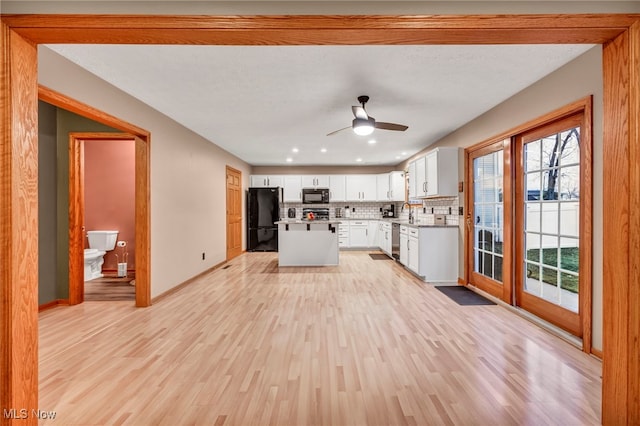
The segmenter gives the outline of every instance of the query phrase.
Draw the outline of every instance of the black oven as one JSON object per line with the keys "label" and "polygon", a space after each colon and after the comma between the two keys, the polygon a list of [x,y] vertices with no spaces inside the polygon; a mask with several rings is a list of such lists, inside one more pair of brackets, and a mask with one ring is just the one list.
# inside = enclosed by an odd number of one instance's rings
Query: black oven
{"label": "black oven", "polygon": [[302,188],[302,200],[303,204],[325,204],[329,203],[329,188]]}

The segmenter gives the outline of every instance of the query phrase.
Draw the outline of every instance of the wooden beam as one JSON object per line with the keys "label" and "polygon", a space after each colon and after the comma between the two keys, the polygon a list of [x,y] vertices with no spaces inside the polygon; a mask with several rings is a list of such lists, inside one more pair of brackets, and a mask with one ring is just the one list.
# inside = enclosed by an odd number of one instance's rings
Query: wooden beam
{"label": "wooden beam", "polygon": [[604,189],[603,200],[606,207],[604,225],[604,254],[603,313],[604,317],[603,338],[603,378],[602,419],[604,425],[625,425],[640,424],[640,364],[638,350],[640,338],[640,251],[640,213],[637,208],[640,204],[640,132],[639,128],[640,106],[640,22],[636,22],[626,32],[603,46],[604,109]]}
{"label": "wooden beam", "polygon": [[2,18],[20,34],[37,43],[199,44],[240,45],[287,45],[440,44],[495,44],[538,43],[604,43],[625,31],[638,16],[595,14],[569,15],[534,14],[530,15],[501,15],[375,16],[344,16],[330,15],[300,16],[215,16],[47,15],[7,15]]}
{"label": "wooden beam", "polygon": [[[0,407],[2,414],[0,424],[11,425],[16,424],[37,425],[37,418],[30,415],[32,410],[38,408],[38,211],[37,90],[37,47],[15,33],[5,23],[0,23],[2,67],[0,71],[0,325]],[[22,421],[20,410],[26,410],[27,418]]]}

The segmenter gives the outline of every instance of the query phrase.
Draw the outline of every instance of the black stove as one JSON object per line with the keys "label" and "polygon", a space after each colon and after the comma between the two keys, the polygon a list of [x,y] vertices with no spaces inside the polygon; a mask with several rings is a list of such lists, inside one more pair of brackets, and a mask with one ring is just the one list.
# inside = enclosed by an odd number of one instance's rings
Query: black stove
{"label": "black stove", "polygon": [[330,218],[329,208],[303,208],[302,216],[302,220],[308,220],[307,218],[309,213],[313,213],[314,217],[313,221],[314,220],[318,221],[319,220],[323,220],[327,221],[331,219]]}

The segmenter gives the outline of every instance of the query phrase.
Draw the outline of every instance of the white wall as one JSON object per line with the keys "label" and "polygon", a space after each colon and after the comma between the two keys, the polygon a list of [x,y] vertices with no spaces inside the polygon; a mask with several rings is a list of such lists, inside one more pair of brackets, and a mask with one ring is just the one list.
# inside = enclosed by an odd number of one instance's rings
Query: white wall
{"label": "white wall", "polygon": [[[211,143],[151,108],[70,62],[45,47],[39,46],[39,83],[151,132],[150,154],[151,194],[151,296],[155,297],[207,269],[226,260],[226,187],[225,166],[230,165],[243,173],[243,187],[248,187],[248,179],[251,169],[248,164]],[[202,260],[202,252],[206,253],[206,260]]]}
{"label": "white wall", "polygon": [[[468,147],[489,139],[586,96],[593,95],[593,295],[593,327],[593,347],[602,351],[602,309],[603,259],[602,247],[603,237],[603,94],[602,67],[602,47],[597,46],[484,114],[417,154],[414,158],[438,146]],[[463,277],[464,265],[464,224],[460,223],[460,238],[459,275]],[[459,180],[464,181],[464,153],[462,149],[459,156]],[[460,195],[460,205],[464,205],[464,194]],[[405,168],[409,160],[400,167]]]}

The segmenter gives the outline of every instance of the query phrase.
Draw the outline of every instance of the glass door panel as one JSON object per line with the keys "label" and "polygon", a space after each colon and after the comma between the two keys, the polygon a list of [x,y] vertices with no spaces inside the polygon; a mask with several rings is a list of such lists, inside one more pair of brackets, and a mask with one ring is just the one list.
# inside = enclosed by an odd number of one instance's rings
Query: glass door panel
{"label": "glass door panel", "polygon": [[580,210],[579,196],[580,192],[580,125],[573,120],[567,120],[566,127],[551,127],[548,133],[538,130],[532,135],[525,135],[519,138],[516,157],[521,156],[520,169],[516,171],[517,186],[523,189],[516,195],[516,206],[517,224],[521,224],[516,231],[516,245],[522,248],[515,260],[521,265],[516,271],[516,304],[576,334],[580,334],[579,307],[579,244]]}
{"label": "glass door panel", "polygon": [[469,162],[470,168],[468,177],[471,182],[471,190],[469,196],[470,206],[467,218],[467,231],[472,244],[468,253],[470,273],[468,279],[471,284],[502,299],[509,299],[512,290],[508,288],[506,297],[504,291],[505,244],[504,213],[505,176],[504,172],[505,156],[505,143],[508,147],[511,141],[507,140],[469,154]]}

